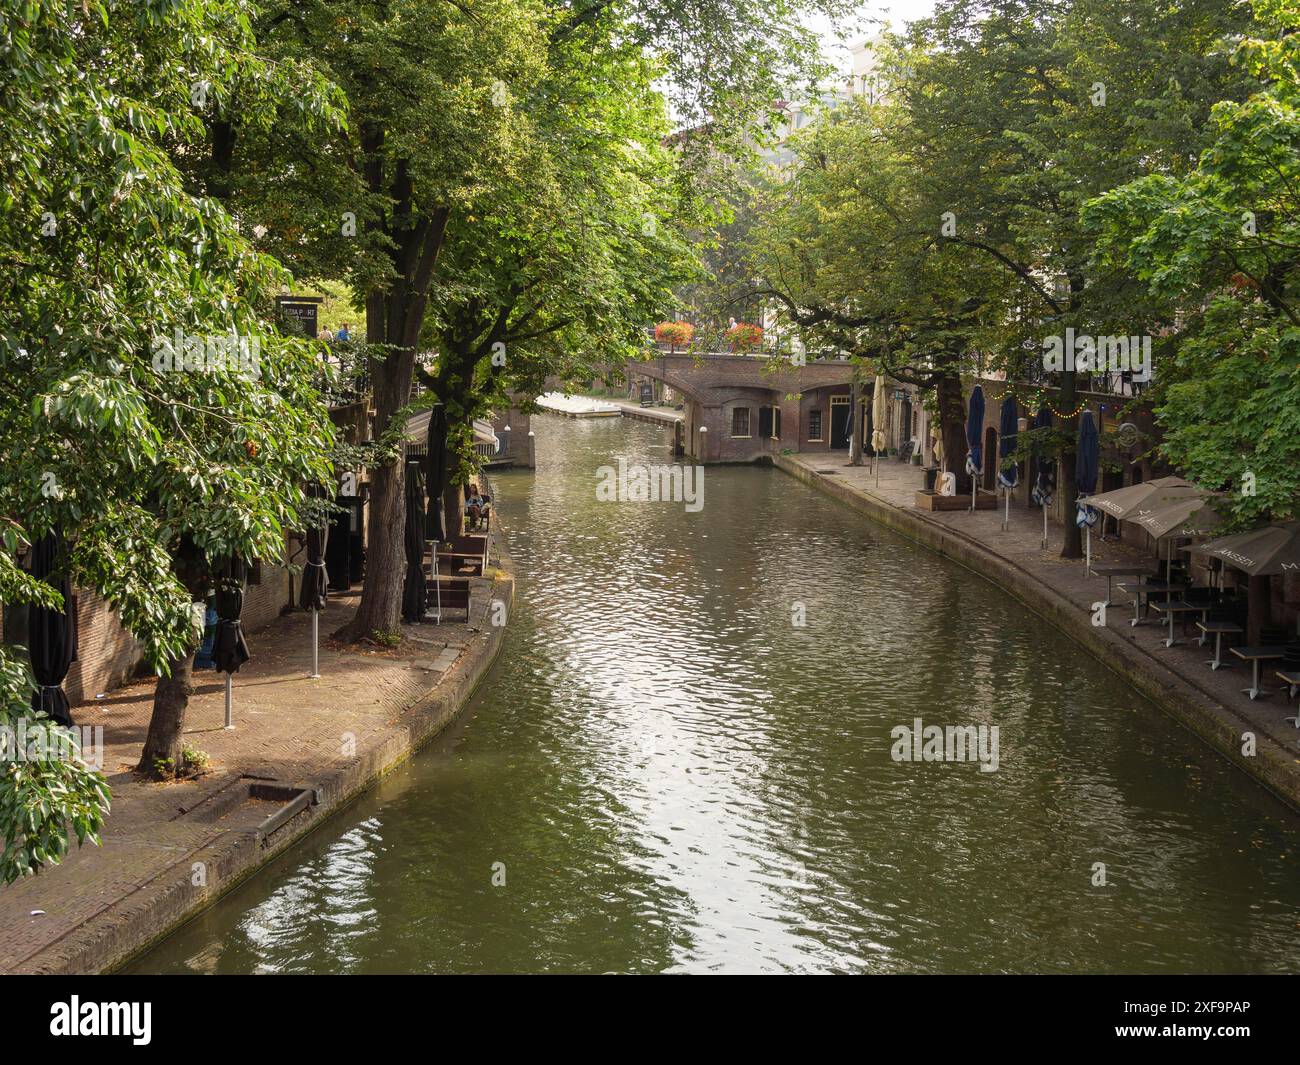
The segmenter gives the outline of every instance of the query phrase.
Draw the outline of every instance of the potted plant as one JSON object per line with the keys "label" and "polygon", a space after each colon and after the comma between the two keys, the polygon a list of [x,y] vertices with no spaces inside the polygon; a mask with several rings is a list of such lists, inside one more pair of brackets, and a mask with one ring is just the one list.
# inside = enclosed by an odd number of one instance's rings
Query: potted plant
{"label": "potted plant", "polygon": [[693,338],[695,330],[691,323],[677,321],[679,322],[662,322],[655,326],[655,338],[657,343],[670,345],[670,353],[675,354],[678,345],[689,346]]}
{"label": "potted plant", "polygon": [[735,353],[747,353],[758,350],[761,346],[763,335],[763,327],[750,323],[737,323],[728,328],[726,333],[731,349]]}

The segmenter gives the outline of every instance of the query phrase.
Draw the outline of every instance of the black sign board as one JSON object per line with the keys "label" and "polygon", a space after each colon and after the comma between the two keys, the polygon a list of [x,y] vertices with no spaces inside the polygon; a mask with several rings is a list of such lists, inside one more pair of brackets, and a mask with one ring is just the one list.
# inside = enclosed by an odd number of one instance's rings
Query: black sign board
{"label": "black sign board", "polygon": [[292,296],[277,297],[276,304],[282,321],[289,330],[300,332],[308,338],[315,339],[318,331],[318,306],[322,301],[322,297]]}

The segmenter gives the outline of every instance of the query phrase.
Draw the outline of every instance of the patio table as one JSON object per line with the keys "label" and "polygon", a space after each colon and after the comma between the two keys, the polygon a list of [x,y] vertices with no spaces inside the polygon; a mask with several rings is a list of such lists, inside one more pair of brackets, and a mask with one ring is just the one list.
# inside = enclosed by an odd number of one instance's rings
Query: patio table
{"label": "patio table", "polygon": [[1152,576],[1152,571],[1150,567],[1131,563],[1125,564],[1108,564],[1096,565],[1092,567],[1092,574],[1106,577],[1108,586],[1106,605],[1111,605],[1112,595],[1112,583],[1114,577],[1131,577],[1139,579]]}
{"label": "patio table", "polygon": [[1173,647],[1177,642],[1174,636],[1175,621],[1177,616],[1192,613],[1200,613],[1204,616],[1210,608],[1208,605],[1194,604],[1178,599],[1170,599],[1164,602],[1151,604],[1154,609],[1165,614],[1168,618],[1169,634],[1165,642],[1166,647]]}
{"label": "patio table", "polygon": [[1253,700],[1266,693],[1262,692],[1260,688],[1260,667],[1262,662],[1280,659],[1284,656],[1284,647],[1276,646],[1267,646],[1234,647],[1230,649],[1232,654],[1252,664],[1252,687],[1241,690]]}
{"label": "patio table", "polygon": [[1244,628],[1237,623],[1228,621],[1203,620],[1196,623],[1203,633],[1203,637],[1213,634],[1215,638],[1215,654],[1213,659],[1208,663],[1211,667],[1212,671],[1221,668],[1231,668],[1230,664],[1222,661],[1221,654],[1222,638],[1226,635],[1240,635],[1244,633]]}
{"label": "patio table", "polygon": [[[1291,698],[1296,692],[1296,688],[1300,688],[1300,672],[1289,670],[1278,670],[1278,680],[1287,685],[1287,702],[1291,702]],[[1283,718],[1284,722],[1290,722],[1300,729],[1300,717],[1293,718]]]}
{"label": "patio table", "polygon": [[1172,584],[1159,580],[1144,579],[1134,583],[1126,582],[1121,583],[1120,587],[1126,590],[1132,587],[1135,594],[1134,601],[1135,617],[1129,622],[1132,627],[1140,624],[1144,595],[1146,599],[1146,603],[1149,609],[1151,595],[1168,595],[1182,590],[1184,586],[1177,584]]}

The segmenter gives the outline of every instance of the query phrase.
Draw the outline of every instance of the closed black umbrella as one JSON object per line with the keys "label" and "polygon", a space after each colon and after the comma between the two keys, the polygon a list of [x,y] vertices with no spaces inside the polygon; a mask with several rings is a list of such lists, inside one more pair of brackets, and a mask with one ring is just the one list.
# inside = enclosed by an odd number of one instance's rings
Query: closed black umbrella
{"label": "closed black umbrella", "polygon": [[246,577],[246,567],[242,560],[234,556],[229,556],[218,572],[215,606],[218,618],[214,639],[213,656],[216,670],[226,674],[226,728],[233,728],[232,713],[232,676],[250,657],[242,626],[241,617]]}
{"label": "closed black umbrella", "polygon": [[57,611],[34,605],[29,609],[29,639],[28,646],[34,678],[39,686],[32,699],[33,710],[45,714],[57,724],[73,727],[69,701],[61,686],[77,653],[77,622],[73,612],[70,582],[65,575],[50,579],[63,554],[62,536],[51,531],[33,545],[32,576],[53,586],[63,597],[63,608]]}
{"label": "closed black umbrella", "polygon": [[[306,541],[307,561],[303,576],[300,603],[301,608],[312,611],[313,664],[310,678],[319,678],[318,656],[319,642],[319,613],[325,609],[328,592],[328,574],[325,561],[329,538],[329,526],[323,522],[306,530]],[[318,484],[308,485],[307,496],[316,499],[323,499],[327,496],[324,487]]]}
{"label": "closed black umbrella", "polygon": [[242,630],[241,617],[246,577],[246,566],[240,558],[230,556],[219,571],[215,605],[218,617],[214,642],[213,657],[218,672],[236,673],[242,665],[251,658]]}
{"label": "closed black umbrella", "polygon": [[[305,610],[321,611],[325,609],[328,591],[328,575],[325,563],[330,528],[323,521],[321,525],[310,527],[306,533],[305,542],[307,557],[300,595],[300,607]],[[312,483],[307,490],[308,497],[316,499],[326,498],[322,485]]]}
{"label": "closed black umbrella", "polygon": [[407,461],[405,469],[405,489],[406,509],[404,540],[407,567],[403,590],[403,619],[409,623],[422,622],[426,608],[426,580],[423,563],[426,538],[423,479],[419,461]]}
{"label": "closed black umbrella", "polygon": [[447,474],[447,424],[445,407],[439,403],[431,409],[428,427],[427,444],[427,469],[425,478],[428,496],[427,513],[427,532],[430,539],[440,542],[446,538],[442,510],[442,496]]}

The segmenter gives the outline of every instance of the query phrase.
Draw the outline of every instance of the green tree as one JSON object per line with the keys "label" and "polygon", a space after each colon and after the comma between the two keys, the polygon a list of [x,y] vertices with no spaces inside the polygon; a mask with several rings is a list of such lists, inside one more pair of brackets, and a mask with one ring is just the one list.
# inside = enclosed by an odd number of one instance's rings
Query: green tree
{"label": "green tree", "polygon": [[[564,37],[553,46],[547,75],[516,103],[529,128],[526,156],[516,182],[488,188],[450,223],[441,272],[448,280],[435,282],[425,339],[438,354],[432,368],[419,374],[436,398],[447,406],[449,421],[459,424],[509,402],[510,394],[537,395],[551,376],[575,384],[638,353],[644,345],[644,324],[672,299],[672,286],[688,275],[693,260],[678,233],[679,198],[675,178],[676,155],[663,144],[668,128],[663,99],[654,88],[657,66],[603,23]],[[453,525],[461,509],[447,508]]]}
{"label": "green tree", "polygon": [[1156,173],[1118,188],[1088,204],[1084,216],[1098,234],[1098,257],[1139,277],[1177,328],[1171,340],[1175,352],[1158,384],[1156,413],[1164,433],[1163,454],[1197,482],[1226,491],[1221,505],[1236,526],[1296,517],[1300,488],[1300,204],[1296,191],[1300,168],[1300,6],[1292,0],[1262,0],[1254,5],[1260,22],[1256,33],[1239,41],[1232,56],[1236,67],[1258,81],[1258,89],[1243,100],[1227,99],[1215,104],[1209,124],[1210,143],[1193,168],[1183,173]]}
{"label": "green tree", "polygon": [[[531,114],[538,108],[537,87],[548,85],[556,107],[567,106],[565,76],[580,84],[591,64],[635,55],[634,74],[645,49],[662,54],[674,108],[684,123],[708,127],[712,144],[739,143],[756,118],[769,114],[784,85],[814,69],[814,36],[797,23],[802,11],[842,9],[841,0],[730,0],[719,4],[688,0],[597,0],[587,3],[413,0],[382,4],[352,0],[267,4],[257,25],[273,54],[316,63],[346,93],[353,131],[343,143],[288,142],[274,134],[251,151],[231,147],[224,132],[219,156],[245,172],[227,186],[257,202],[245,217],[266,219],[263,240],[295,268],[298,262],[330,277],[326,263],[334,252],[353,257],[344,272],[355,291],[366,294],[366,341],[377,354],[370,368],[377,436],[392,439],[410,400],[419,339],[432,306],[433,286],[459,280],[439,265],[451,227],[491,218],[473,205],[492,202],[495,190],[529,180],[521,161],[530,160]],[[401,543],[405,511],[400,472],[390,448],[372,465],[367,577],[358,613],[344,634],[359,637],[397,625],[404,565]],[[320,211],[281,212],[258,189],[279,187],[292,193],[294,205],[320,204]],[[332,232],[345,211],[359,226],[349,251]],[[255,160],[269,169],[264,183],[246,164]],[[616,64],[606,70],[622,79]],[[266,151],[275,142],[286,150]]]}
{"label": "green tree", "polygon": [[[1151,171],[1180,172],[1192,165],[1203,141],[1203,124],[1211,102],[1241,87],[1216,46],[1219,39],[1244,25],[1248,15],[1243,5],[1204,0],[1169,6],[1156,0],[1001,0],[956,0],[940,5],[932,18],[914,23],[902,47],[901,99],[908,113],[906,150],[919,172],[930,227],[942,240],[993,265],[1003,273],[1002,328],[989,339],[990,365],[1023,377],[1041,357],[1041,341],[1070,327],[1096,336],[1156,331],[1159,314],[1131,274],[1094,259],[1094,240],[1079,216],[1084,203],[1109,189]],[[1075,410],[1080,384],[1074,371],[1065,371],[1056,380],[1060,408]],[[1063,453],[1062,490],[1068,500],[1075,496],[1073,447]],[[1062,555],[1081,556],[1080,529],[1067,521]],[[1065,418],[1067,440],[1076,438],[1075,418]]]}
{"label": "green tree", "polygon": [[[809,352],[846,353],[855,366],[855,380],[881,371],[936,394],[946,457],[964,489],[967,479],[960,458],[965,452],[961,376],[974,370],[991,301],[996,322],[997,276],[990,263],[942,241],[928,224],[923,191],[899,128],[907,116],[895,105],[857,100],[840,106],[791,140],[796,159],[786,179],[774,183],[763,200],[762,222],[751,234],[751,258],[761,294],[769,298],[798,330]],[[852,448],[855,461],[861,444],[855,432]]]}
{"label": "green tree", "polygon": [[[184,0],[171,4],[3,0],[4,49],[0,67],[0,155],[7,170],[0,210],[3,321],[0,332],[0,506],[7,523],[0,556],[6,602],[38,602],[41,593],[17,574],[13,555],[51,529],[70,543],[62,568],[71,579],[106,596],[160,674],[141,769],[180,762],[191,653],[197,642],[192,601],[206,593],[214,565],[225,556],[280,558],[287,529],[298,527],[305,483],[327,479],[332,432],[316,391],[320,364],[305,344],[283,340],[266,326],[273,295],[287,279],[272,260],[255,252],[221,205],[192,191],[174,161],[204,144],[203,106],[241,80],[259,80],[268,95],[293,87],[299,108],[325,124],[339,120],[319,86],[266,63],[256,50],[245,5],[235,0]],[[3,785],[4,875],[9,878],[64,853],[68,819],[80,838],[96,838],[108,795],[99,776],[70,761],[40,772],[7,765]],[[18,689],[7,652],[3,652],[5,713],[10,721],[31,715],[12,698]]]}

